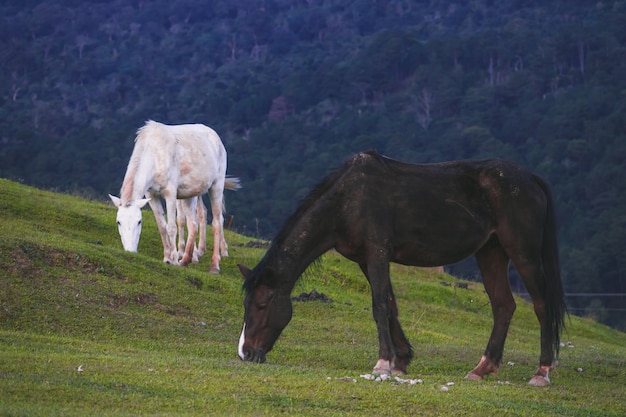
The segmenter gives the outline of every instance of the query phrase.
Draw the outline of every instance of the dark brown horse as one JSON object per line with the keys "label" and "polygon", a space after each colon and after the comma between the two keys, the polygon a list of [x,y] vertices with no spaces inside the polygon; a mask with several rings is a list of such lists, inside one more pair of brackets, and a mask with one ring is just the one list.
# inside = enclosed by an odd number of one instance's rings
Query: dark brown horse
{"label": "dark brown horse", "polygon": [[532,299],[541,330],[541,351],[539,367],[529,383],[540,386],[549,384],[549,373],[557,353],[566,311],[559,267],[554,205],[549,188],[543,180],[513,163],[500,160],[466,161],[418,165],[407,164],[383,157],[374,152],[364,152],[353,157],[313,189],[277,235],[264,257],[253,270],[239,266],[245,278],[244,324],[239,344],[239,356],[244,360],[262,363],[292,316],[291,293],[298,278],[313,261],[332,248],[359,265],[371,285],[373,313],[378,328],[379,358],[373,373],[405,373],[414,352],[398,321],[398,309],[390,280],[389,262],[419,266],[435,266],[453,263],[474,254],[483,277],[483,282],[491,303],[494,320],[492,332],[481,360],[466,376],[470,379],[479,379],[498,371],[510,322],[516,306],[508,280],[508,265],[511,260],[521,277]]}

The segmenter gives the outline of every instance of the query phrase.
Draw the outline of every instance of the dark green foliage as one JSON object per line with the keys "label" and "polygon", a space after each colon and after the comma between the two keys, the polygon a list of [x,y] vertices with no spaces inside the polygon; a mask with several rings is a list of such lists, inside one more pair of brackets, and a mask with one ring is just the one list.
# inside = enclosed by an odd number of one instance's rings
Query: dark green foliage
{"label": "dark green foliage", "polygon": [[[623,262],[625,197],[626,89],[626,2],[498,1],[453,2],[340,0],[329,2],[247,1],[90,1],[61,0],[9,2],[0,8],[0,176],[43,187],[101,197],[118,192],[133,144],[134,132],[148,119],[174,124],[200,121],[218,130],[229,152],[229,173],[241,177],[244,190],[226,195],[228,212],[235,214],[234,229],[253,236],[272,237],[306,191],[352,153],[373,148],[392,157],[411,162],[429,162],[465,158],[501,157],[512,159],[547,178],[553,189],[558,208],[563,273],[566,292],[625,293],[626,285]],[[624,329],[623,298],[613,305],[600,298],[605,322]],[[582,311],[598,302],[582,298],[571,301]]]}

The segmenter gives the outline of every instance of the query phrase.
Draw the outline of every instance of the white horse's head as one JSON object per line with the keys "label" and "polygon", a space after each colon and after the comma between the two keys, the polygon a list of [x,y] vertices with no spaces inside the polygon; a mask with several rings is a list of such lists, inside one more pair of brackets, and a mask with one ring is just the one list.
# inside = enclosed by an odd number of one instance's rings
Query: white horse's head
{"label": "white horse's head", "polygon": [[117,224],[122,243],[125,250],[131,252],[137,252],[138,244],[141,232],[142,224],[142,216],[141,209],[150,199],[141,199],[135,200],[123,205],[121,199],[109,194],[109,196],[117,208],[118,206],[117,217]]}

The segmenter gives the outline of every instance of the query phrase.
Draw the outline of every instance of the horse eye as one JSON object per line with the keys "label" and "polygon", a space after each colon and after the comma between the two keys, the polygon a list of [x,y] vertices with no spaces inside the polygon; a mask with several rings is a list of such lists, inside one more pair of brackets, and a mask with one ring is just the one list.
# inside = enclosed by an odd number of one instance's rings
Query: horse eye
{"label": "horse eye", "polygon": [[140,219],[138,222],[138,225],[141,225],[142,221]]}
{"label": "horse eye", "polygon": [[117,221],[117,225],[120,226],[121,226],[121,222],[119,221]]}

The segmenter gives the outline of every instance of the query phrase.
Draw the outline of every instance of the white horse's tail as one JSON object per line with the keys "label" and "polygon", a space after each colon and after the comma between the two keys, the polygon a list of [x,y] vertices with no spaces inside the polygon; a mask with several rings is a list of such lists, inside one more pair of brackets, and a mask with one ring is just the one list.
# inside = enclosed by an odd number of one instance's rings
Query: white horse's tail
{"label": "white horse's tail", "polygon": [[242,188],[239,177],[227,177],[225,178],[224,187],[225,189],[236,190]]}

